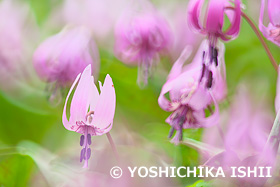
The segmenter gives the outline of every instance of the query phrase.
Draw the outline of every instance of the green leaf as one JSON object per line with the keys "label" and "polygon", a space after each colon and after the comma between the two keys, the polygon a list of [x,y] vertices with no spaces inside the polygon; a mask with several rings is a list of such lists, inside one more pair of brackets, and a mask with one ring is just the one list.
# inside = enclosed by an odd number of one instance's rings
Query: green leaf
{"label": "green leaf", "polygon": [[0,184],[4,186],[9,186],[18,187],[25,186],[29,186],[29,182],[32,170],[34,164],[31,158],[30,157],[17,154],[9,157],[2,158],[0,162]]}

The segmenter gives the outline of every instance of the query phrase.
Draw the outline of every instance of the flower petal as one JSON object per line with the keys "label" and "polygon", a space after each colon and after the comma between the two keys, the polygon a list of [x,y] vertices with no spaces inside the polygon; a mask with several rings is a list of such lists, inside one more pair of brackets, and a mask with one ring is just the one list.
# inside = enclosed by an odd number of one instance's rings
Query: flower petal
{"label": "flower petal", "polygon": [[165,94],[172,90],[173,88],[174,81],[178,80],[177,79],[175,80],[167,81],[163,86],[159,97],[158,100],[159,105],[163,110],[168,111],[172,111],[176,109],[180,104],[179,102],[177,103],[173,102],[173,103],[168,100],[165,96]]}
{"label": "flower petal", "polygon": [[113,127],[108,125],[112,124],[115,112],[116,100],[116,96],[114,86],[111,78],[108,74],[105,79],[104,84],[101,90],[101,95],[100,93],[99,99],[96,105],[91,125],[101,129],[105,131],[105,128],[107,133],[109,128],[109,130]]}
{"label": "flower petal", "polygon": [[89,107],[91,90],[92,82],[91,69],[91,65],[88,65],[83,72],[81,76],[81,78],[78,84],[71,103],[70,112],[70,122],[74,123],[77,121],[86,121],[86,115],[88,111]]}
{"label": "flower petal", "polygon": [[204,28],[202,28],[199,20],[200,15],[200,11],[203,3],[204,3],[204,0],[194,0],[190,1],[190,2],[188,6],[189,7],[188,10],[188,21],[190,24],[190,26],[199,31],[200,31]]}
{"label": "flower petal", "polygon": [[[241,21],[241,4],[240,0],[236,0],[234,1],[235,3],[234,14],[233,20],[231,20],[231,25],[229,29],[225,32],[225,35],[232,36],[230,37],[235,37],[239,34]],[[231,11],[233,10],[229,10],[227,11]]]}
{"label": "flower petal", "polygon": [[268,8],[268,12],[271,23],[275,26],[280,26],[280,1],[278,0],[268,0],[268,5],[267,3]]}
{"label": "flower petal", "polygon": [[265,0],[262,0],[261,5],[260,15],[259,20],[259,28],[261,32],[262,32],[265,37],[267,37],[269,35],[267,29],[268,28],[264,26],[263,21],[264,12],[265,6]]}
{"label": "flower petal", "polygon": [[212,33],[221,33],[223,25],[224,19],[224,12],[225,0],[210,0],[208,6],[208,10],[206,24],[206,28],[207,32]]}
{"label": "flower petal", "polygon": [[180,56],[174,64],[168,76],[168,80],[172,79],[178,76],[179,76],[182,71],[182,68],[184,64],[191,54],[192,50],[192,47],[190,46],[186,46],[182,52]]}
{"label": "flower petal", "polygon": [[210,92],[209,92],[213,100],[215,107],[215,112],[210,116],[206,118],[200,119],[198,119],[199,123],[202,127],[210,127],[218,124],[219,122],[220,117],[219,112],[219,108],[218,104],[213,96],[214,95]]}
{"label": "flower petal", "polygon": [[99,99],[99,93],[97,88],[95,84],[94,83],[94,77],[92,77],[92,81],[90,86],[91,90],[90,101],[90,111],[94,111],[97,103]]}
{"label": "flower petal", "polygon": [[[67,95],[63,111],[62,120],[64,126],[67,130],[71,130],[72,132],[73,128],[72,130],[70,126],[71,125],[68,120],[66,114],[67,103],[70,95],[71,94],[79,79],[81,75],[81,72],[76,78],[69,91],[68,95]],[[71,124],[74,125],[76,124]]]}

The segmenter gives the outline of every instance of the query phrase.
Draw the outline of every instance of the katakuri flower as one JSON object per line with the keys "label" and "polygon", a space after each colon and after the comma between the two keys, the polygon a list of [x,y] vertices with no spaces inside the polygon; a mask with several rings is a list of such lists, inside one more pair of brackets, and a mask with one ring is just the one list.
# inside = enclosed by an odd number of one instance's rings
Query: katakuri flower
{"label": "katakuri flower", "polygon": [[[78,75],[71,88],[67,96],[64,107],[62,119],[64,127],[68,130],[76,132],[82,134],[80,138],[80,144],[83,148],[80,155],[80,163],[85,159],[84,167],[88,167],[88,160],[91,155],[91,150],[89,147],[91,144],[91,136],[99,136],[109,132],[112,128],[116,102],[116,98],[114,86],[111,78],[108,74],[106,77],[103,86],[99,81],[100,91],[100,95],[94,83],[94,79],[91,73],[91,65],[88,65],[83,72],[84,73]],[[71,102],[70,111],[70,116],[69,120],[67,119],[66,112],[67,105],[69,97],[77,83],[78,83],[74,94]]]}
{"label": "katakuri flower", "polygon": [[[241,4],[240,0],[232,0],[234,1],[226,0],[209,0],[207,9],[205,17],[206,22],[199,20],[201,16],[201,10],[205,1],[203,0],[191,0],[188,6],[188,19],[191,27],[203,34],[208,36],[208,38],[211,42],[209,43],[214,47],[217,40],[219,38],[225,41],[236,38],[238,35],[240,30],[241,14]],[[224,28],[224,17],[226,13],[231,23],[229,28]],[[229,2],[233,2],[235,6],[233,9],[226,8],[232,4]],[[207,23],[204,25],[200,23]]]}
{"label": "katakuri flower", "polygon": [[39,76],[42,80],[46,82],[51,83],[55,82],[59,86],[67,86],[73,82],[78,74],[82,72],[84,68],[91,64],[95,77],[98,73],[99,69],[99,57],[98,50],[91,36],[91,32],[85,27],[67,27],[61,31],[61,32],[50,37],[45,40],[37,49],[34,54],[33,59],[33,63],[36,71]]}
{"label": "katakuri flower", "polygon": [[[219,46],[221,50],[217,56],[217,62],[221,62],[217,66],[213,63],[211,64],[207,57],[210,55],[208,49],[208,41],[206,40],[201,45],[192,63],[183,67],[184,63],[190,55],[190,51],[187,47],[173,66],[169,75],[166,83],[163,85],[162,90],[158,99],[159,104],[162,109],[167,111],[174,112],[165,121],[171,125],[171,128],[169,138],[171,138],[175,130],[177,131],[172,141],[177,144],[182,140],[183,132],[182,130],[188,128],[194,128],[209,127],[217,124],[219,120],[219,111],[217,101],[221,100],[225,97],[226,93],[225,68],[224,67],[224,45],[219,42]],[[213,102],[215,106],[215,112],[208,117],[205,116],[205,111]],[[169,93],[170,101],[164,96]]]}
{"label": "katakuri flower", "polygon": [[266,38],[274,43],[279,46],[280,46],[280,1],[278,0],[267,0],[267,6],[269,17],[270,22],[267,27],[263,25],[265,24],[263,23],[265,7],[266,3],[266,0],[262,0],[260,13],[259,22],[259,28],[263,34]]}
{"label": "katakuri flower", "polygon": [[127,13],[122,16],[116,26],[115,31],[115,53],[118,58],[123,62],[130,65],[138,65],[138,84],[145,86],[148,81],[148,77],[150,77],[152,73],[151,70],[153,66],[157,63],[159,58],[159,54],[165,51],[167,51],[170,46],[171,42],[171,32],[168,23],[154,10],[149,11],[145,11],[135,15]]}

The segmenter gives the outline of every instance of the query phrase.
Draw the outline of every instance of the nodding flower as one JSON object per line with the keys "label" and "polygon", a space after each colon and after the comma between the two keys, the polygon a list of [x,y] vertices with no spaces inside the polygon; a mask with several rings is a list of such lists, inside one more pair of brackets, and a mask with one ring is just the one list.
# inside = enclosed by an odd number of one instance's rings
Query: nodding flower
{"label": "nodding flower", "polygon": [[[208,0],[208,6],[206,11],[205,16],[206,21],[199,20],[201,16],[201,10],[206,1],[202,0],[191,0],[188,6],[188,18],[190,26],[202,34],[207,35],[211,45],[215,46],[215,44],[218,38],[224,41],[229,41],[227,40],[234,39],[238,35],[240,30],[241,16],[241,4],[240,0],[232,0],[234,1],[226,0]],[[230,25],[229,28],[224,28],[224,16],[227,15],[230,21]],[[231,5],[231,1],[234,5],[234,9],[227,9],[227,7]],[[201,24],[205,22],[207,24]]]}
{"label": "nodding flower", "polygon": [[[175,129],[177,131],[172,141],[177,144],[182,140],[183,134],[183,129],[190,128],[196,128],[209,127],[217,124],[219,120],[219,110],[217,102],[223,99],[226,94],[226,86],[224,62],[224,46],[220,41],[218,44],[219,48],[221,49],[213,61],[210,61],[212,53],[208,49],[209,41],[205,40],[201,45],[196,55],[193,60],[193,62],[185,66],[183,66],[185,62],[191,53],[189,48],[185,48],[178,60],[174,64],[171,70],[166,83],[163,86],[158,101],[161,108],[166,111],[173,112],[165,121],[171,125],[169,137],[170,139],[173,135]],[[208,117],[205,116],[205,110],[209,108],[213,102],[215,106],[215,112]],[[170,100],[168,100],[165,96],[168,92]]]}
{"label": "nodding flower", "polygon": [[279,46],[280,46],[280,5],[280,1],[278,0],[267,0],[267,6],[269,18],[270,22],[267,27],[263,25],[264,14],[266,2],[266,0],[262,0],[260,13],[259,22],[259,28],[263,34],[266,38],[274,43]]}
{"label": "nodding flower", "polygon": [[91,33],[86,27],[67,27],[60,32],[46,39],[37,49],[34,54],[33,58],[33,62],[35,69],[37,73],[41,79],[47,82],[55,82],[62,86],[66,86],[70,84],[75,80],[76,76],[80,73],[90,64],[91,64],[94,71],[94,75],[98,74],[99,60],[98,50],[94,41],[92,40]]}
{"label": "nodding flower", "polygon": [[48,83],[47,88],[50,93],[49,101],[52,103],[59,103],[63,95],[61,93],[61,89],[70,86],[75,79],[78,74],[82,72],[87,65],[91,64],[94,72],[94,76],[97,77],[99,69],[99,57],[98,50],[94,41],[92,40],[91,33],[86,27],[67,27],[60,32],[46,39],[37,49],[34,54],[33,59],[33,64],[38,75],[42,80]]}
{"label": "nodding flower", "polygon": [[[116,98],[114,86],[111,78],[108,74],[106,77],[103,86],[99,81],[100,89],[100,95],[94,83],[94,79],[91,73],[91,65],[88,65],[85,69],[82,74],[79,74],[71,87],[66,99],[64,107],[62,119],[64,127],[68,130],[76,132],[82,134],[80,138],[80,144],[83,148],[80,154],[80,163],[85,159],[84,167],[88,167],[88,160],[91,155],[91,150],[89,147],[91,144],[91,136],[99,136],[109,132],[112,128],[116,102]],[[76,85],[77,85],[76,89],[71,102],[70,111],[70,117],[68,121],[66,114],[67,104],[69,97],[73,90]]]}
{"label": "nodding flower", "polygon": [[121,17],[116,26],[115,31],[115,53],[118,58],[123,62],[130,65],[138,65],[138,82],[139,86],[144,86],[148,84],[148,79],[152,73],[152,68],[158,62],[159,54],[169,49],[171,42],[171,32],[168,24],[165,19],[164,19],[154,11],[145,11],[135,15],[127,13]]}

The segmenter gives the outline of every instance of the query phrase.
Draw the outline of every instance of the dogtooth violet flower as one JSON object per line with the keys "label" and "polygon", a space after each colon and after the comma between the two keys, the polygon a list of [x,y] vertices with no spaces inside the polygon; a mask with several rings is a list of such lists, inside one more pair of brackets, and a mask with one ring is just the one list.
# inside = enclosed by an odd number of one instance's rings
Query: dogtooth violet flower
{"label": "dogtooth violet flower", "polygon": [[[279,46],[280,46],[280,5],[280,1],[278,0],[262,0],[261,5],[260,15],[259,20],[259,28],[263,34],[266,38],[274,43]],[[263,21],[266,2],[267,2],[267,8],[270,22],[267,27],[265,26],[264,25]]]}
{"label": "dogtooth violet flower", "polygon": [[[218,45],[218,38],[224,41],[228,41],[232,39],[236,38],[239,33],[240,29],[241,15],[241,9],[240,0],[228,1],[230,0],[209,0],[205,16],[206,21],[202,21],[206,24],[201,24],[201,20],[198,19],[201,17],[201,11],[205,2],[204,0],[191,0],[188,6],[188,20],[191,27],[202,34],[207,36],[208,44],[208,49],[205,49],[201,56],[203,64],[201,64],[202,68],[202,76],[209,75],[207,76],[213,77],[212,74],[213,73],[210,69],[213,63],[218,66],[220,62],[218,57],[220,52],[225,49],[220,49]],[[230,25],[228,29],[224,28],[224,16],[227,15],[230,21]],[[231,1],[234,5],[234,9],[227,9],[227,7],[231,5]],[[204,73],[208,71],[210,73]],[[224,64],[221,66],[224,67]]]}
{"label": "dogtooth violet flower", "polygon": [[[116,99],[114,86],[111,78],[108,74],[106,77],[103,85],[99,81],[100,91],[100,95],[94,83],[94,79],[91,73],[91,65],[88,65],[83,72],[84,73],[78,75],[71,88],[66,98],[63,113],[62,119],[64,127],[68,130],[76,132],[82,134],[80,138],[80,145],[83,147],[80,154],[80,163],[85,159],[84,167],[88,167],[88,160],[91,155],[91,150],[89,147],[91,144],[91,136],[99,136],[109,132],[112,128],[114,115],[115,111]],[[76,85],[77,85],[76,89],[73,95],[70,108],[70,117],[68,121],[66,114],[67,104],[69,97],[73,90]]]}
{"label": "dogtooth violet flower", "polygon": [[66,87],[72,83],[75,79],[78,74],[82,72],[87,65],[92,64],[93,74],[97,77],[99,69],[99,57],[98,50],[95,43],[92,39],[90,31],[85,27],[79,26],[81,27],[66,27],[60,32],[46,39],[36,50],[33,57],[33,64],[38,75],[41,79],[49,84],[48,86],[54,87],[53,90],[50,90],[54,96],[58,88]]}
{"label": "dogtooth violet flower", "polygon": [[[201,16],[201,10],[205,2],[204,0],[191,0],[188,6],[188,20],[192,28],[196,30],[202,34],[206,35],[210,41],[210,45],[214,48],[218,38],[224,41],[227,41],[234,38],[238,35],[240,30],[241,14],[241,4],[240,0],[235,0],[231,1],[227,0],[209,0],[207,10],[205,15],[206,19],[205,25],[201,24],[201,20],[198,19],[203,16]],[[231,23],[229,28],[224,31],[224,17],[226,13]],[[235,6],[233,9],[227,9],[227,6],[231,6],[231,2],[233,2]]]}
{"label": "dogtooth violet flower", "polygon": [[138,79],[137,81],[140,86],[146,86],[148,79],[152,73],[152,68],[157,62],[159,58],[159,54],[165,51],[167,51],[170,46],[171,42],[171,32],[168,23],[159,15],[154,11],[143,11],[143,12],[136,14],[137,15],[128,13],[123,15],[119,20],[115,28],[115,53],[118,58],[125,63],[129,65],[138,65]]}
{"label": "dogtooth violet flower", "polygon": [[[184,63],[190,55],[190,49],[185,48],[178,60],[174,64],[167,79],[167,81],[163,86],[158,101],[161,108],[166,111],[173,112],[165,121],[171,125],[169,137],[170,139],[176,129],[177,133],[172,140],[176,145],[182,140],[183,132],[182,130],[188,128],[194,128],[209,127],[218,123],[219,119],[219,111],[217,102],[224,98],[226,94],[226,89],[225,72],[223,54],[224,56],[224,46],[221,42],[217,43],[221,50],[216,60],[220,62],[217,66],[214,64],[210,64],[207,52],[209,41],[205,40],[201,45],[192,63],[185,66],[183,66]],[[205,111],[213,102],[215,106],[215,112],[208,117],[205,116]],[[201,66],[201,63],[209,64],[209,69],[206,69],[206,66]],[[165,96],[168,92],[170,100],[168,100]]]}

